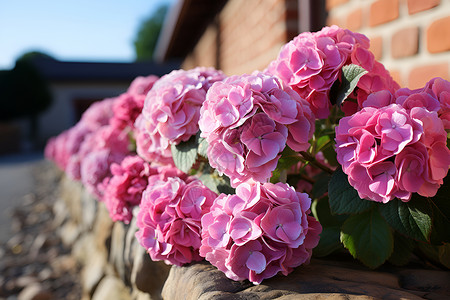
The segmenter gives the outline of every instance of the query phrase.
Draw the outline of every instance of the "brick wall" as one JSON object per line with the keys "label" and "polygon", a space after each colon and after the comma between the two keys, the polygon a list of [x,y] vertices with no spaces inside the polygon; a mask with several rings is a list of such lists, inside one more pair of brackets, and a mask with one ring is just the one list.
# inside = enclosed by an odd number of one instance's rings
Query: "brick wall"
{"label": "brick wall", "polygon": [[391,72],[400,85],[412,88],[420,88],[430,79],[437,76],[450,80],[450,0],[326,0],[326,6],[328,13],[327,25],[333,24],[366,34],[371,40],[371,49],[375,55]]}
{"label": "brick wall", "polygon": [[[450,0],[325,0],[325,8],[327,12],[327,25],[335,24],[367,35],[371,40],[371,48],[376,58],[382,62],[402,87],[417,88],[421,87],[430,79],[437,76],[450,80]],[[215,23],[210,25],[191,54],[188,55],[183,64],[183,68],[188,69],[198,66],[212,66],[223,70],[227,75],[247,73],[265,68],[270,61],[276,57],[281,46],[298,34],[298,0],[229,0],[217,18]]]}
{"label": "brick wall", "polygon": [[281,46],[298,34],[297,9],[297,0],[229,0],[217,18],[215,23],[211,24],[207,29],[193,51],[185,60],[182,67],[188,69],[198,66],[211,66],[221,69],[228,75],[241,74],[264,69],[270,61],[276,58]]}

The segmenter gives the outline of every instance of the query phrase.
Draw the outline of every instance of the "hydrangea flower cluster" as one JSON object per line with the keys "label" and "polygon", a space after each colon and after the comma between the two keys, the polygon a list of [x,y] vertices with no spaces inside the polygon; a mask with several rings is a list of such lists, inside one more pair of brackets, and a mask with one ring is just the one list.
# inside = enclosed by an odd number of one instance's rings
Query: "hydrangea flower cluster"
{"label": "hydrangea flower cluster", "polygon": [[289,185],[281,183],[274,184],[247,183],[239,184],[234,195],[221,194],[214,202],[209,212],[202,219],[202,242],[199,253],[230,278],[234,280],[248,279],[258,285],[263,279],[272,277],[279,272],[286,275],[298,266],[309,262],[312,248],[318,244],[321,225],[312,217],[308,216],[311,200],[307,194],[297,192]]}
{"label": "hydrangea flower cluster", "polygon": [[359,192],[359,197],[385,203],[395,198],[405,201],[410,201],[412,193],[417,193],[423,196],[430,197],[435,195],[450,167],[450,150],[446,147],[447,135],[442,122],[437,113],[440,109],[439,100],[430,93],[419,90],[413,91],[402,89],[397,91],[395,96],[386,91],[375,93],[369,96],[363,109],[351,116],[342,118],[336,128],[336,146],[337,158],[343,170],[348,175],[349,183]]}
{"label": "hydrangea flower cluster", "polygon": [[407,88],[401,88],[396,93],[396,102],[407,108],[411,108],[417,106],[424,107],[430,111],[436,111],[439,117],[442,121],[446,130],[450,129],[450,82],[447,81],[441,78],[433,78],[422,88],[414,90],[411,90]]}
{"label": "hydrangea flower cluster", "polygon": [[261,73],[255,73],[251,75],[232,76],[221,82],[214,83],[208,92],[200,112],[201,116],[199,123],[201,134],[209,144],[207,152],[210,165],[229,177],[234,186],[241,182],[251,179],[261,182],[265,182],[271,177],[271,173],[276,167],[279,158],[286,145],[297,151],[306,150],[309,146],[308,141],[314,131],[314,117],[307,102],[302,99],[291,89],[285,86],[275,77]]}
{"label": "hydrangea flower cluster", "polygon": [[[93,103],[83,114],[80,121],[74,126],[64,131],[57,136],[49,140],[44,151],[45,157],[46,157],[52,160],[63,170],[70,172],[71,169],[77,169],[78,173],[71,178],[80,180],[79,167],[80,160],[77,156],[82,144],[87,136],[99,129],[99,128],[108,124],[112,114],[112,106],[116,98],[109,98],[98,102]],[[76,167],[70,165],[77,163]]]}
{"label": "hydrangea flower cluster", "polygon": [[199,254],[199,250],[201,243],[201,217],[208,211],[217,195],[202,184],[199,180],[191,178],[184,180],[178,177],[170,177],[170,171],[165,174],[150,176],[148,187],[143,193],[136,222],[139,229],[136,233],[137,238],[142,246],[147,250],[153,260],[163,260],[170,264],[181,265],[195,261],[199,261],[203,259]]}
{"label": "hydrangea flower cluster", "polygon": [[104,193],[109,179],[112,176],[110,166],[114,163],[120,163],[130,152],[128,148],[129,144],[128,136],[120,134],[117,129],[110,125],[106,125],[96,131],[88,136],[81,146],[79,153],[82,158],[80,165],[80,173],[81,181],[85,186],[87,190],[99,200],[103,200]]}
{"label": "hydrangea flower cluster", "polygon": [[147,95],[141,115],[137,121],[136,127],[138,127],[137,142],[138,151],[142,157],[147,158],[152,161],[160,159],[165,161],[170,160],[170,144],[177,144],[182,141],[186,141],[198,132],[198,121],[200,117],[200,108],[205,99],[206,93],[209,88],[214,82],[219,81],[225,78],[222,72],[211,68],[203,68],[199,67],[188,71],[182,70],[175,70],[168,74],[161,77]]}
{"label": "hydrangea flower cluster", "polygon": [[129,155],[123,159],[120,163],[112,163],[110,169],[112,176],[108,182],[107,185],[104,197],[104,201],[111,217],[113,221],[121,221],[127,224],[132,220],[132,209],[140,204],[143,192],[147,187],[148,183],[148,179],[150,176],[158,174],[157,168],[151,167],[149,163],[145,161],[137,155]]}
{"label": "hydrangea flower cluster", "polygon": [[126,92],[115,98],[108,98],[94,103],[85,111],[77,124],[50,141],[47,145],[45,151],[45,156],[55,161],[60,168],[64,170],[71,179],[81,180],[88,190],[101,201],[108,181],[111,176],[110,167],[112,163],[120,163],[123,158],[130,153],[130,144],[128,133],[133,131],[133,125],[138,114],[142,109],[145,95],[157,79],[156,75],[147,77],[139,77],[134,80]]}
{"label": "hydrangea flower cluster", "polygon": [[320,31],[314,33],[308,32],[302,33],[283,46],[276,60],[271,62],[266,71],[279,77],[311,104],[311,109],[317,118],[323,119],[328,117],[331,105],[330,98],[330,91],[333,84],[340,78],[343,66],[353,64],[363,67],[368,73],[362,77],[358,84],[358,88],[355,92],[356,104],[346,103],[345,112],[349,114],[356,112],[370,93],[382,90],[388,90],[393,93],[400,87],[391,77],[382,64],[376,61],[373,55],[369,50],[369,41],[367,37],[361,34],[335,26],[325,27]]}
{"label": "hydrangea flower cluster", "polygon": [[134,132],[134,124],[138,116],[140,115],[143,108],[146,95],[150,91],[154,84],[159,79],[157,76],[151,75],[146,77],[140,76],[133,80],[126,93],[121,94],[115,102],[113,106],[113,116],[110,121],[111,125],[121,130],[128,128],[129,132]]}

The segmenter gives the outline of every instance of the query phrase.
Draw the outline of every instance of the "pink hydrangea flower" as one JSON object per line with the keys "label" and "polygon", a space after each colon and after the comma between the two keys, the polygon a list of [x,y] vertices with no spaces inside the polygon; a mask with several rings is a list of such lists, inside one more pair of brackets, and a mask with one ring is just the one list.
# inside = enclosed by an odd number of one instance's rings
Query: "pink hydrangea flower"
{"label": "pink hydrangea flower", "polygon": [[84,122],[79,122],[74,126],[64,131],[56,137],[51,139],[46,147],[45,152],[45,156],[49,159],[53,160],[57,165],[60,168],[66,172],[70,171],[70,166],[72,157],[77,155],[86,136],[88,136],[91,132]]}
{"label": "pink hydrangea flower", "polygon": [[328,117],[331,105],[330,98],[330,92],[332,85],[340,78],[343,65],[354,64],[358,65],[370,72],[361,78],[354,96],[357,104],[346,103],[344,110],[348,115],[361,108],[364,101],[370,93],[386,89],[393,93],[399,87],[380,63],[375,61],[373,54],[369,50],[369,40],[367,36],[334,26],[324,27],[321,31],[313,33],[309,32],[302,33],[283,46],[276,60],[270,63],[266,71],[279,77],[311,104],[311,109],[317,118],[323,119]]}
{"label": "pink hydrangea flower", "polygon": [[134,132],[136,140],[136,151],[138,155],[144,159],[149,162],[153,162],[165,165],[167,164],[174,165],[174,164],[170,147],[162,148],[161,143],[162,137],[157,133],[151,134],[148,130],[148,122],[141,113],[137,118],[135,124]]}
{"label": "pink hydrangea flower", "polygon": [[430,111],[437,111],[444,124],[444,129],[450,129],[450,82],[447,81],[441,78],[433,78],[422,88],[412,90],[405,88],[400,89],[396,92],[397,102],[405,107],[410,109],[414,107],[424,107]]}
{"label": "pink hydrangea flower", "polygon": [[[411,91],[402,89],[398,91],[396,98],[392,95],[388,96],[385,92],[378,92],[369,96],[366,107],[351,116],[342,118],[336,128],[336,146],[337,158],[343,170],[348,176],[349,183],[359,192],[359,197],[385,203],[395,198],[408,202],[412,193],[418,193],[423,196],[430,197],[434,196],[447,173],[450,166],[450,151],[446,146],[447,137],[443,125],[436,112],[437,108],[421,90]],[[377,105],[377,97],[380,103],[389,103],[393,101],[401,104],[391,104],[387,106],[373,107],[369,105]],[[434,111],[427,110],[434,107]]]}
{"label": "pink hydrangea flower", "polygon": [[438,112],[439,117],[441,118],[444,124],[444,128],[447,130],[450,130],[450,82],[445,80],[441,78],[434,78],[427,84],[432,86],[430,87],[434,93],[439,101],[440,105],[440,108]]}
{"label": "pink hydrangea flower", "polygon": [[255,73],[251,75],[233,76],[214,84],[209,90],[202,107],[199,123],[201,134],[208,142],[208,156],[211,166],[217,169],[219,173],[227,175],[231,180],[234,186],[251,178],[264,183],[271,177],[271,173],[276,167],[279,158],[286,144],[294,150],[299,151],[306,150],[309,146],[308,141],[314,130],[314,117],[307,102],[303,100],[291,89],[285,86],[275,77],[260,73]]}
{"label": "pink hydrangea flower", "polygon": [[139,76],[134,79],[127,90],[127,93],[133,95],[137,97],[140,96],[140,98],[144,98],[144,101],[147,94],[151,89],[157,80],[159,80],[159,77],[154,75],[150,75],[148,76]]}
{"label": "pink hydrangea flower", "polygon": [[110,149],[104,148],[91,152],[84,157],[80,167],[81,179],[83,184],[90,194],[97,198],[97,200],[102,201],[108,184],[109,179],[111,176],[110,166],[114,163],[119,163],[125,156],[124,154],[112,152]]}
{"label": "pink hydrangea flower", "polygon": [[140,243],[147,251],[153,260],[163,260],[167,263],[180,266],[193,261],[199,261],[203,259],[199,254],[199,250],[201,243],[201,217],[208,212],[213,202],[217,195],[206,187],[198,180],[191,180],[185,181],[177,177],[169,177],[164,180],[152,180],[153,176],[151,176],[151,182],[143,193],[142,200],[139,206],[139,210],[136,223],[139,229],[135,234]]}
{"label": "pink hydrangea flower", "polygon": [[114,112],[113,111],[113,106],[117,98],[108,98],[103,100],[92,103],[88,108],[83,114],[79,122],[83,123],[93,132],[101,127],[109,124],[110,120],[113,116]]}
{"label": "pink hydrangea flower", "polygon": [[[94,132],[107,125],[112,117],[112,107],[117,98],[110,98],[93,103],[83,114],[79,122],[74,126],[52,139],[46,152],[46,157],[54,160],[57,165],[68,174],[70,178],[78,180],[80,179],[80,164],[82,157],[79,153],[85,140]],[[82,153],[90,152],[87,150]]]}
{"label": "pink hydrangea flower", "polygon": [[80,174],[81,180],[88,190],[90,192],[99,200],[103,200],[104,190],[111,175],[110,166],[113,163],[120,163],[124,157],[128,155],[130,152],[128,148],[129,144],[128,137],[121,134],[113,126],[104,126],[88,136],[84,141],[78,153],[78,162],[80,166]]}
{"label": "pink hydrangea flower", "polygon": [[[183,70],[176,70],[160,78],[147,95],[142,112],[142,120],[135,127],[139,127],[141,138],[137,140],[137,145],[141,150],[143,157],[151,157],[167,151],[171,144],[177,144],[182,141],[186,141],[198,132],[198,122],[200,115],[200,108],[205,99],[206,93],[212,83],[222,80],[225,77],[223,73],[212,68],[206,68],[199,67],[187,71]],[[139,144],[144,142],[145,146]],[[148,136],[145,139],[141,137]],[[150,153],[142,153],[145,151]]]}
{"label": "pink hydrangea flower", "polygon": [[158,76],[151,75],[146,77],[141,76],[134,79],[126,93],[121,94],[115,102],[113,106],[113,116],[110,121],[110,124],[120,129],[127,129],[131,131],[134,130],[134,122],[141,113],[143,108],[146,95],[150,91],[154,84],[158,80]]}
{"label": "pink hydrangea flower", "polygon": [[266,278],[274,277],[279,272],[286,275],[299,265],[309,263],[312,249],[318,244],[321,226],[313,217],[308,216],[311,200],[307,194],[297,192],[289,185],[281,183],[270,184],[250,183],[241,183],[236,190],[236,194],[230,195],[221,194],[214,202],[209,212],[202,217],[202,239],[199,253],[220,270],[224,272],[226,276],[234,280],[242,280],[247,279],[256,284],[260,283]]}
{"label": "pink hydrangea flower", "polygon": [[54,161],[57,166],[62,170],[65,170],[68,162],[69,156],[68,158],[65,146],[69,133],[67,129],[55,137],[50,139],[47,143],[44,154],[47,159]]}
{"label": "pink hydrangea flower", "polygon": [[51,137],[48,139],[44,149],[44,157],[48,160],[50,160],[55,161],[56,155],[57,140],[57,136],[53,136],[55,137]]}
{"label": "pink hydrangea flower", "polygon": [[140,157],[135,155],[126,156],[120,163],[113,163],[110,167],[110,169],[112,176],[109,181],[103,198],[107,208],[113,221],[122,221],[127,224],[131,221],[132,215],[132,208],[139,205],[142,195],[148,184],[148,177],[157,174],[157,169],[152,167]]}

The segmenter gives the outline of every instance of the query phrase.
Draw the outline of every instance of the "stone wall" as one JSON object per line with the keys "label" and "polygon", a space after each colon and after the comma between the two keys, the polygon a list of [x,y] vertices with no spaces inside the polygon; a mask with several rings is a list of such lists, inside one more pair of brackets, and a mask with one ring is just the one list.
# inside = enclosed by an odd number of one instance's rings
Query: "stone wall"
{"label": "stone wall", "polygon": [[278,275],[256,286],[247,281],[238,282],[230,280],[220,271],[206,262],[195,263],[183,267],[169,266],[162,262],[153,262],[134,236],[137,230],[134,220],[128,226],[120,222],[113,223],[104,205],[90,196],[80,183],[72,181],[63,176],[60,185],[60,196],[54,205],[55,223],[64,245],[72,247],[72,254],[81,265],[80,277],[82,288],[82,299],[100,300],[105,299],[141,300],[160,299],[172,300],[183,299],[212,299],[325,299],[445,299],[450,297],[450,273],[429,265],[423,265],[418,259],[405,268],[385,266],[375,271],[369,270],[345,255],[338,256],[327,259],[313,259],[309,265],[301,266],[288,276]]}

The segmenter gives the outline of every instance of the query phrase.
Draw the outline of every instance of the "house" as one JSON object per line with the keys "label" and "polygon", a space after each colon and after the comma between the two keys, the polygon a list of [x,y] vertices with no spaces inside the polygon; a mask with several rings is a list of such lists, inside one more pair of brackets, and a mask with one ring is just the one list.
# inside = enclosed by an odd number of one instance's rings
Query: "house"
{"label": "house", "polygon": [[178,0],[172,8],[164,25],[162,37],[158,42],[156,56],[160,62],[175,58],[182,60],[182,68],[188,69],[198,66],[211,66],[222,70],[228,75],[241,74],[264,69],[270,61],[276,57],[282,45],[301,32],[320,30],[323,26],[335,24],[367,35],[371,40],[371,49],[377,59],[383,63],[400,85],[412,88],[422,87],[427,80],[438,76],[450,81],[450,1],[446,0],[265,0]]}
{"label": "house", "polygon": [[[49,84],[53,99],[52,106],[39,115],[39,131],[37,140],[40,146],[44,145],[49,137],[58,135],[62,131],[71,127],[80,119],[81,115],[84,111],[92,102],[111,97],[115,97],[126,91],[132,80],[138,76],[146,76],[151,75],[162,76],[179,67],[179,63],[175,62],[161,64],[150,62],[119,63],[93,62],[77,62],[61,61],[44,57],[36,57],[32,62]],[[24,130],[26,130],[26,126],[22,126]]]}

